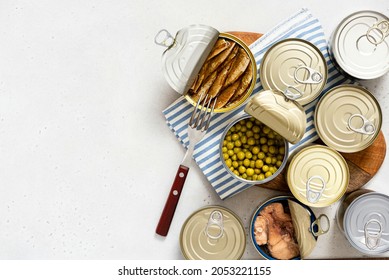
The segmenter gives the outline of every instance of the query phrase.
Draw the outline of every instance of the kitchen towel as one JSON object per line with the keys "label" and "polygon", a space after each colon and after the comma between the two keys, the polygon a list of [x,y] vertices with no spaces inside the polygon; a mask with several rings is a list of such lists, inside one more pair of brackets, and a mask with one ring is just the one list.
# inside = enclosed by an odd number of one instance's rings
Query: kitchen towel
{"label": "kitchen towel", "polygon": [[[274,43],[287,38],[299,38],[309,41],[318,47],[323,54],[326,60],[328,68],[328,80],[321,96],[332,87],[342,84],[352,83],[352,81],[340,73],[330,60],[327,48],[327,42],[319,20],[313,16],[308,9],[302,9],[276,26],[249,46],[255,58],[258,69],[266,50],[270,48]],[[226,199],[254,185],[252,184],[243,183],[232,177],[223,166],[220,156],[219,147],[221,136],[226,126],[235,118],[243,114],[244,104],[238,108],[229,113],[216,114],[212,117],[211,124],[205,137],[196,145],[193,157],[195,161],[221,199]],[[194,108],[184,97],[181,97],[163,111],[167,124],[182,144],[186,147],[189,142],[187,131],[188,122]],[[318,139],[318,136],[314,126],[314,112],[317,102],[320,96],[316,100],[304,106],[307,118],[306,131],[304,136],[300,142],[294,145],[290,145],[290,153],[299,146],[310,143]],[[252,94],[256,94],[263,89],[258,76],[254,90]]]}

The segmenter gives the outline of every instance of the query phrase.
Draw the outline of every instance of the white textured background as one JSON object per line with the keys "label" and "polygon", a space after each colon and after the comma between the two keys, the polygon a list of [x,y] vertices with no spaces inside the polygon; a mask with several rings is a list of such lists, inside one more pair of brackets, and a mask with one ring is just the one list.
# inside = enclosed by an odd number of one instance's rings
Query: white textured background
{"label": "white textured background", "polygon": [[[338,22],[344,17],[357,10],[370,9],[389,15],[388,0],[328,1],[208,1],[204,0],[188,1],[75,1],[15,1],[1,0],[0,5],[0,259],[181,259],[178,237],[181,225],[192,212],[203,206],[216,204],[228,207],[239,215],[247,228],[251,215],[260,203],[279,193],[254,187],[226,201],[220,201],[196,165],[191,168],[168,238],[155,236],[154,231],[177,168],[185,151],[167,127],[161,111],[178,97],[164,79],[161,69],[162,48],[153,44],[154,36],[163,27],[173,33],[190,24],[199,23],[210,25],[221,31],[241,31],[264,32],[302,7],[307,7],[319,18],[328,37]],[[330,234],[320,238],[312,257],[319,258],[344,257],[361,257],[359,253],[350,246],[333,222]],[[389,76],[363,83],[374,93],[383,108],[383,132],[389,140]],[[387,159],[377,176],[366,187],[388,194],[389,164]],[[260,258],[248,241],[244,259]],[[333,220],[337,204],[314,213],[326,212]]]}

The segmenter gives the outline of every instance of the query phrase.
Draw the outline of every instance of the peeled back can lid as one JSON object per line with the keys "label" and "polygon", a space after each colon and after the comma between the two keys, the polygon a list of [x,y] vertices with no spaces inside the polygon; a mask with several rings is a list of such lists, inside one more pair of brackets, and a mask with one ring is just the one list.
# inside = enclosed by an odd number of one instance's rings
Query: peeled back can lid
{"label": "peeled back can lid", "polygon": [[306,125],[306,115],[301,105],[292,100],[288,100],[283,94],[271,91],[270,89],[265,91],[262,91],[254,95],[249,101],[245,107],[244,111],[257,119],[285,138],[290,143],[294,144],[300,141],[305,133]]}
{"label": "peeled back can lid", "polygon": [[155,36],[155,43],[169,48],[164,53],[162,57],[162,68],[166,79],[171,87],[180,94],[185,94],[193,83],[204,62],[212,49],[220,33],[215,29],[209,26],[197,24],[199,25],[191,25],[178,31],[174,39],[167,30],[163,29]]}
{"label": "peeled back can lid", "polygon": [[349,171],[348,166],[344,158],[336,151],[328,147],[321,145],[313,145],[302,149],[296,154],[292,158],[289,164],[287,172],[287,183],[293,195],[301,202],[306,205],[314,207],[326,207],[339,200],[345,193],[349,183]]}
{"label": "peeled back can lid", "polygon": [[377,137],[380,131],[382,123],[382,113],[379,104],[373,95],[363,87],[351,85],[342,85],[332,89],[321,98],[317,105],[315,115],[315,125],[319,136],[326,145],[331,147],[338,151],[348,153],[361,151],[371,145]]}
{"label": "peeled back can lid", "polygon": [[374,11],[360,11],[347,16],[338,26],[332,35],[331,44],[331,53],[341,68],[346,72],[352,76],[361,79],[372,79],[380,77],[389,71],[389,18],[382,14]]}
{"label": "peeled back can lid", "polygon": [[353,247],[363,253],[375,255],[389,251],[389,197],[383,194],[372,192],[363,195],[354,200],[346,210],[343,224],[346,236]]}
{"label": "peeled back can lid", "polygon": [[182,227],[180,235],[180,245],[182,253],[186,259],[197,260],[237,260],[241,258],[244,252],[246,244],[246,237],[243,225],[237,215],[230,210],[219,206],[211,206],[201,209],[195,212],[187,219]]}
{"label": "peeled back can lid", "polygon": [[327,64],[323,55],[317,47],[311,43],[302,39],[292,38],[283,40],[273,45],[265,54],[260,66],[260,77],[264,90],[270,90],[284,92],[288,89],[296,95],[292,98],[302,105],[308,104],[318,97],[326,84],[327,78]]}

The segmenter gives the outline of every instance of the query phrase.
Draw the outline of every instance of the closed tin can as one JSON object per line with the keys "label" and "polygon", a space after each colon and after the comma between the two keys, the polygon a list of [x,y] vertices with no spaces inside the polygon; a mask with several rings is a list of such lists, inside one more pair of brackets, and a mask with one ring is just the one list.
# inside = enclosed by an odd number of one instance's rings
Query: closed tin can
{"label": "closed tin can", "polygon": [[[164,52],[162,58],[162,69],[167,81],[172,88],[187,99],[192,105],[196,105],[198,99],[204,98],[207,94],[214,90],[214,93],[210,97],[221,99],[220,95],[225,92],[234,85],[234,94],[231,95],[232,89],[222,96],[224,100],[229,100],[219,106],[219,99],[213,112],[220,113],[230,111],[240,106],[251,94],[255,86],[257,74],[257,68],[254,56],[246,44],[237,37],[227,33],[221,33],[212,27],[198,24],[189,26],[178,31],[174,38],[166,29],[159,31],[155,38],[155,43],[163,46],[167,48]],[[232,48],[228,47],[219,53],[215,49],[219,40],[227,42]],[[239,58],[244,57],[244,63],[239,63]],[[240,67],[242,71],[230,72]],[[239,78],[235,79],[233,77],[236,72]],[[226,85],[230,77],[231,85]],[[210,55],[216,55],[211,59]],[[242,64],[248,66],[244,68]],[[245,64],[248,60],[249,64]],[[227,76],[231,73],[231,77]]]}
{"label": "closed tin can", "polygon": [[350,174],[348,166],[344,158],[336,151],[328,147],[321,145],[312,145],[298,151],[291,159],[288,167],[286,177],[289,188],[296,199],[306,205],[313,207],[325,207],[330,205],[339,200],[345,193],[348,186]]}
{"label": "closed tin can", "polygon": [[[319,236],[328,232],[330,225],[329,218],[325,215],[320,215],[318,218],[311,209],[297,200],[297,199],[291,196],[277,196],[266,201],[259,206],[254,213],[250,225],[250,237],[255,248],[262,257],[269,260],[285,259],[280,256],[292,255],[282,250],[288,250],[294,247],[298,247],[298,252],[296,251],[294,258],[287,259],[306,259],[315,247]],[[276,237],[271,235],[278,233],[277,227],[280,227],[281,233],[281,238]],[[257,218],[261,216],[264,218],[264,224]],[[277,215],[281,215],[279,220],[276,221]],[[290,221],[293,226],[293,231],[290,227]],[[269,212],[269,207],[274,207],[272,208]],[[268,212],[263,215],[263,211]]]}
{"label": "closed tin can", "polygon": [[382,76],[389,71],[389,20],[387,16],[375,11],[360,11],[352,14],[347,17],[340,22],[332,35],[329,48],[331,57],[334,62],[340,66],[340,68],[353,77],[360,79],[374,79]]}
{"label": "closed tin can", "polygon": [[180,245],[181,251],[185,259],[196,260],[237,260],[241,258],[244,252],[246,244],[246,237],[243,225],[238,216],[229,209],[219,206],[208,206],[195,212],[187,218],[182,227],[180,235]]}
{"label": "closed tin can", "polygon": [[361,151],[371,145],[377,137],[381,128],[382,122],[382,112],[378,102],[372,94],[366,89],[362,87],[353,85],[342,85],[332,89],[323,96],[318,102],[315,113],[315,124],[317,132],[322,141],[328,146],[333,148],[341,152],[349,153]]}
{"label": "closed tin can", "polygon": [[352,246],[362,253],[372,255],[382,254],[389,251],[389,196],[379,193],[367,190],[362,190],[349,194],[338,210],[337,220],[338,218],[338,224],[342,225],[341,229]]}
{"label": "closed tin can", "polygon": [[309,42],[301,39],[293,38],[280,41],[272,46],[265,54],[260,66],[260,78],[264,89],[283,92],[291,99],[295,100],[302,105],[308,104],[314,100],[319,96],[325,85],[327,80],[327,64],[323,55],[317,47]]}

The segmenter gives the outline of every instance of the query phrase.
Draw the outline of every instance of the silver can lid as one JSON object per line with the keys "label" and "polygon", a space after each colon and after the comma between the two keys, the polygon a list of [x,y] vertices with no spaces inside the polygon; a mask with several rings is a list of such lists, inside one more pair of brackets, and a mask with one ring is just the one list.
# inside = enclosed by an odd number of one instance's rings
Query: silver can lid
{"label": "silver can lid", "polygon": [[363,253],[374,255],[375,254],[380,254],[389,251],[389,196],[375,192],[371,192],[363,195],[353,201],[347,209],[345,213],[343,224],[346,236],[353,247]]}
{"label": "silver can lid", "polygon": [[372,79],[380,77],[389,71],[389,18],[382,14],[374,11],[359,11],[348,16],[340,23],[334,32],[331,42],[331,51],[336,61],[343,70],[352,76],[361,79]]}
{"label": "silver can lid", "polygon": [[199,25],[191,25],[178,31],[175,37],[174,37],[165,29],[159,31],[155,38],[155,43],[168,48],[163,54],[162,59],[162,68],[166,79],[171,87],[180,94],[185,94],[193,83],[200,69],[213,47],[220,33],[215,29],[209,26],[197,24]]}

